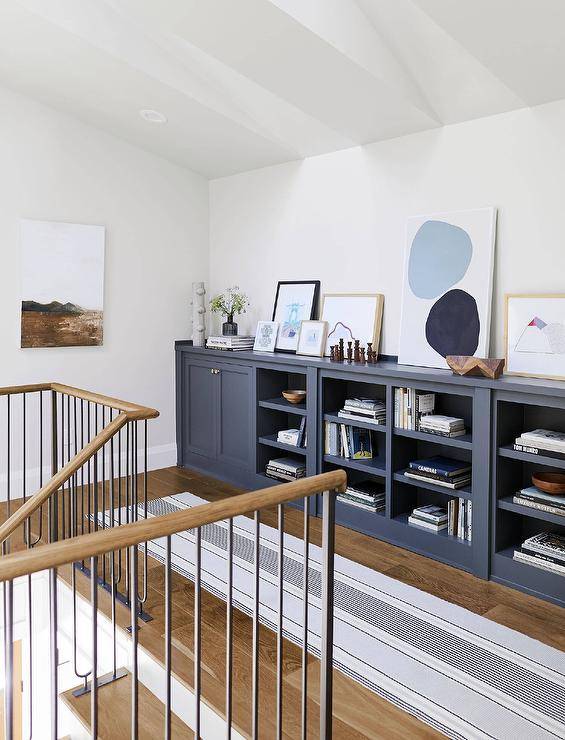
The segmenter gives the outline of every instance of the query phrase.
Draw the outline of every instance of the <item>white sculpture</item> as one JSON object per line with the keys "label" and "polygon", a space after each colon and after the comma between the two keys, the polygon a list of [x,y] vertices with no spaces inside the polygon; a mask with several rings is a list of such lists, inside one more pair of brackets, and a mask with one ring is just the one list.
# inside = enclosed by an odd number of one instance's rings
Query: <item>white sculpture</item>
{"label": "white sculpture", "polygon": [[193,321],[192,334],[193,346],[201,347],[205,345],[205,314],[206,310],[205,305],[205,292],[204,282],[193,282],[192,287],[192,291],[193,295],[192,300],[192,323]]}

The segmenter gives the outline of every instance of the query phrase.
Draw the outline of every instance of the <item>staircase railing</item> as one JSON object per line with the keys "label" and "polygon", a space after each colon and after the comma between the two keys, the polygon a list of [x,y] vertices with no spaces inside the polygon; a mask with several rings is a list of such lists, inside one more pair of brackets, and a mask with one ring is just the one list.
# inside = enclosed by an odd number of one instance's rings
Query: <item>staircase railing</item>
{"label": "staircase railing", "polygon": [[[4,557],[12,550],[45,551],[44,543],[52,543],[121,524],[122,520],[131,521],[147,515],[147,479],[148,421],[160,415],[154,409],[59,383],[42,383],[0,388],[0,493],[5,521],[0,526],[0,540]],[[103,557],[96,575],[99,582],[129,605],[131,587],[129,570],[124,567],[122,551]],[[29,691],[29,736],[33,734],[33,693],[35,685],[32,658],[33,624],[31,573],[26,587]],[[13,658],[9,625],[5,620],[4,653],[8,664]],[[13,712],[11,683],[5,680],[5,717]],[[138,604],[143,603],[147,590],[147,551],[143,553],[142,592]],[[3,590],[5,610],[13,601],[13,587],[5,584]],[[120,511],[119,521],[105,518],[103,512],[110,508]],[[76,587],[74,567],[72,579],[75,629],[76,633]],[[75,674],[86,682],[88,677],[78,670],[74,643]],[[88,573],[85,562],[81,560],[76,567]],[[57,592],[53,580],[50,591]],[[51,608],[56,610],[56,600],[51,602]],[[11,731],[6,730],[5,738],[11,737]]]}
{"label": "staircase railing", "polygon": [[[138,587],[140,551],[146,554],[148,542],[161,539],[164,546],[164,624],[163,646],[165,675],[163,737],[171,738],[172,696],[172,632],[174,604],[172,598],[172,538],[179,533],[187,533],[194,539],[194,565],[190,576],[194,583],[193,632],[194,648],[192,690],[194,695],[193,716],[195,737],[202,737],[202,598],[202,537],[205,526],[226,521],[226,551],[225,706],[215,708],[223,714],[228,738],[234,725],[233,617],[234,583],[234,516],[253,515],[252,599],[251,698],[248,710],[251,737],[257,738],[262,724],[268,720],[274,731],[260,736],[283,738],[283,645],[284,619],[283,604],[285,564],[284,546],[285,526],[285,504],[304,499],[302,564],[300,577],[292,582],[300,590],[302,604],[301,737],[306,739],[308,730],[308,650],[310,643],[309,607],[312,603],[312,590],[310,582],[310,532],[308,498],[322,493],[323,505],[319,611],[321,615],[319,714],[319,737],[332,737],[332,677],[335,493],[346,489],[346,474],[337,470],[306,479],[232,497],[169,514],[136,521],[8,555],[0,559],[0,579],[5,591],[4,614],[6,636],[12,635],[14,614],[12,597],[14,580],[47,570],[50,584],[49,613],[50,635],[50,678],[42,681],[43,691],[49,691],[51,706],[51,738],[58,738],[58,620],[57,607],[58,569],[87,562],[92,576],[90,583],[90,681],[84,688],[90,692],[90,732],[95,739],[98,735],[99,690],[101,685],[98,661],[98,575],[102,562],[120,552],[127,552],[125,566],[130,584],[131,654],[131,738],[138,738],[139,708],[139,640],[140,596]],[[276,692],[266,718],[259,710],[259,662],[261,511],[267,507],[277,507],[277,553]],[[5,655],[6,687],[12,675],[13,654],[8,650]],[[6,738],[10,738],[13,708],[6,702]],[[112,617],[115,612],[115,592],[112,588]]]}

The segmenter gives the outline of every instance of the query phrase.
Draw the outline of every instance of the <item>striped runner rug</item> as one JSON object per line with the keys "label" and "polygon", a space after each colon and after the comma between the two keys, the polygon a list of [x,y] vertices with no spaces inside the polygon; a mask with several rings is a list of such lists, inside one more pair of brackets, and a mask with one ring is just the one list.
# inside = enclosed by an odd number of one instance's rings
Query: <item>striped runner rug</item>
{"label": "striped runner rug", "polygon": [[[452,738],[499,738],[503,740],[565,738],[565,654],[515,631],[386,576],[336,554],[335,577],[334,667],[375,693]],[[284,534],[284,637],[298,645],[302,643],[302,588],[303,540]],[[246,517],[234,518],[233,605],[250,615],[253,607],[253,564],[254,522]],[[275,631],[277,622],[277,530],[262,523],[260,534],[260,621]],[[225,601],[227,525],[223,522],[202,527],[202,586]],[[321,626],[321,547],[309,545],[309,652],[319,657]],[[172,536],[172,568],[192,581],[194,572],[194,535],[191,531]],[[187,492],[152,501],[148,505],[148,516],[157,516],[200,505],[207,501]],[[149,555],[164,563],[165,539],[149,542]]]}

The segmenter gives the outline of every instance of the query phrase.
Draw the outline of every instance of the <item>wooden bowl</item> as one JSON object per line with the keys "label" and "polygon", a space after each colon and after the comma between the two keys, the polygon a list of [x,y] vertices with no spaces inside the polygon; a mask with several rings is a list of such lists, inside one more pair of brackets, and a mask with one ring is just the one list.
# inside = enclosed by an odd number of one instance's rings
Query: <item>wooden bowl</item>
{"label": "wooden bowl", "polygon": [[298,404],[304,401],[306,396],[306,391],[302,390],[288,390],[282,392],[283,397],[289,402],[293,404]]}
{"label": "wooden bowl", "polygon": [[543,472],[537,472],[532,475],[532,483],[541,490],[547,494],[556,495],[565,494],[565,473]]}

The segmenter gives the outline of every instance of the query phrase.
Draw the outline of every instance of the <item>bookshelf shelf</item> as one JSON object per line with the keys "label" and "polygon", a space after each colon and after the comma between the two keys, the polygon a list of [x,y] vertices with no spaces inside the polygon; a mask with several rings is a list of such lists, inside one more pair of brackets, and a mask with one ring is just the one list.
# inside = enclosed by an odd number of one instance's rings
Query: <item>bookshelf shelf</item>
{"label": "bookshelf shelf", "polygon": [[371,430],[381,434],[386,434],[386,425],[382,424],[375,424],[368,422],[359,421],[351,419],[347,419],[339,416],[337,412],[325,413],[323,417],[324,421],[332,422]]}
{"label": "bookshelf shelf", "polygon": [[405,429],[396,427],[393,431],[395,436],[408,438],[462,449],[472,449],[472,434],[466,434],[459,437],[450,438],[419,431]]}
{"label": "bookshelf shelf", "polygon": [[520,515],[536,519],[565,527],[565,515],[559,515],[514,503],[512,497],[505,497],[498,500],[498,508],[513,512]]}
{"label": "bookshelf shelf", "polygon": [[386,477],[386,469],[383,465],[382,460],[375,458],[363,460],[358,460],[329,455],[324,455],[323,459],[325,463],[330,463],[337,466],[347,468],[364,472],[368,474],[382,477]]}
{"label": "bookshelf shelf", "polygon": [[260,400],[258,405],[263,408],[275,410],[298,415],[306,415],[307,411],[306,403],[293,404],[282,398],[272,398],[265,400]]}
{"label": "bookshelf shelf", "polygon": [[277,441],[277,435],[269,435],[267,436],[261,436],[257,439],[260,444],[286,451],[290,453],[301,455],[307,455],[307,449],[303,447],[298,447]]}
{"label": "bookshelf shelf", "polygon": [[468,500],[472,498],[472,490],[470,486],[466,486],[458,489],[453,489],[424,481],[417,480],[408,476],[404,475],[405,469],[394,473],[393,478],[395,481],[415,487],[456,498],[463,498]]}
{"label": "bookshelf shelf", "polygon": [[499,448],[498,453],[500,457],[517,460],[525,462],[529,462],[536,465],[552,467],[561,469],[565,469],[565,459],[556,458],[542,455],[528,453],[516,450],[514,450],[512,445],[504,445]]}
{"label": "bookshelf shelf", "polygon": [[406,526],[408,528],[417,532],[421,535],[427,538],[431,538],[431,541],[436,540],[441,540],[448,543],[457,549],[461,548],[468,549],[472,548],[472,541],[463,540],[452,535],[448,535],[446,530],[442,530],[439,532],[434,532],[423,527],[411,524],[408,521],[409,513],[404,513],[393,517],[395,521]]}
{"label": "bookshelf shelf", "polygon": [[497,582],[514,587],[538,597],[552,600],[561,606],[565,606],[565,576],[525,563],[514,560],[513,557],[515,546],[511,546],[496,552],[493,557],[491,579]]}

